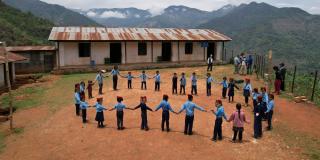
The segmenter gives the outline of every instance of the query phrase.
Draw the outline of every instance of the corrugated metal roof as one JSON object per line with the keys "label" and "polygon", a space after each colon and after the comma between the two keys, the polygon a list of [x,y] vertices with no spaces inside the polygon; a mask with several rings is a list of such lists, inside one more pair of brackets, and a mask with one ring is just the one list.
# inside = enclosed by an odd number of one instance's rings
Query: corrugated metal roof
{"label": "corrugated metal roof", "polygon": [[[8,52],[8,61],[11,62],[22,61],[27,60],[27,58],[17,54],[10,52]],[[2,47],[0,47],[0,64],[1,64],[5,63],[4,48]]]}
{"label": "corrugated metal roof", "polygon": [[9,46],[11,47],[6,47],[7,51],[14,52],[18,52],[33,51],[55,51],[56,49],[56,47],[54,46]]}
{"label": "corrugated metal roof", "polygon": [[164,40],[179,41],[229,41],[232,39],[227,36],[217,32],[213,30],[205,29],[188,29],[166,28],[162,29],[158,28],[115,28],[93,27],[53,27],[49,39],[51,41],[125,41],[160,41]]}

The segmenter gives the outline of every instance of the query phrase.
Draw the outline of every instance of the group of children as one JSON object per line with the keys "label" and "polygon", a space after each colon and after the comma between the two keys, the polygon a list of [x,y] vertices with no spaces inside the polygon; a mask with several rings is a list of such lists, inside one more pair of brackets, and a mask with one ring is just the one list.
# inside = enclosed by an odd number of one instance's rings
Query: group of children
{"label": "group of children", "polygon": [[[268,121],[268,130],[272,130],[272,124],[271,126],[274,104],[274,97],[271,93],[269,96],[266,92],[266,88],[262,87],[261,89],[261,93],[259,93],[257,88],[252,90],[250,79],[246,79],[243,89],[243,93],[246,105],[249,103],[249,98],[252,93],[254,120],[254,138],[260,138],[262,135],[262,122],[264,119]],[[184,111],[186,112],[184,134],[188,135],[192,135],[194,116],[194,110],[197,109],[204,112],[208,112],[205,109],[193,103],[193,95],[189,94],[188,99],[182,106],[182,108],[177,112],[174,111],[168,101],[169,96],[164,94],[161,103],[155,108],[155,112],[162,108],[162,116],[161,127],[162,131],[170,132],[169,122],[170,116],[170,112],[177,114],[179,114]],[[233,121],[233,129],[234,135],[232,140],[235,142],[238,136],[241,143],[244,123],[249,123],[245,117],[244,111],[242,112],[240,103],[236,104],[236,110],[228,119],[224,111],[224,108],[221,100],[216,100],[215,105],[217,109],[211,111],[216,117],[212,140],[214,141],[218,140],[222,140],[222,123],[224,118],[228,122]],[[90,107],[96,107],[96,115],[95,119],[98,123],[98,128],[104,128],[104,111],[108,109],[103,106],[103,98],[97,98],[97,101],[95,105],[91,106],[85,101],[84,90],[85,85],[82,83],[75,85],[75,97],[76,115],[80,115],[80,111],[81,109],[83,123],[87,123],[87,109]],[[126,109],[132,110],[141,109],[141,129],[147,131],[149,130],[147,116],[147,111],[153,111],[146,103],[148,98],[144,96],[140,98],[140,104],[133,108],[126,107],[123,103],[123,97],[117,97],[117,104],[108,111],[116,110],[117,126],[118,130],[121,130],[125,128],[123,123],[124,111]],[[229,84],[226,80],[226,76],[221,83],[223,87],[222,95],[225,99],[227,90],[228,90],[229,101],[233,100],[234,92],[234,88],[240,89],[235,84],[234,80],[230,77]],[[196,93],[196,79],[191,78],[194,92]],[[208,73],[207,85],[207,89],[210,88],[209,82],[213,83],[213,79],[208,79],[211,77]],[[172,80],[173,82],[177,81],[177,74],[175,73]],[[177,84],[173,83],[173,88],[176,88]],[[186,77],[183,72],[181,79]],[[88,86],[93,85],[94,83],[90,82]],[[176,95],[177,89],[173,90]],[[193,72],[193,77],[196,75]],[[211,94],[210,89],[208,94]],[[157,72],[158,76],[159,72]]]}

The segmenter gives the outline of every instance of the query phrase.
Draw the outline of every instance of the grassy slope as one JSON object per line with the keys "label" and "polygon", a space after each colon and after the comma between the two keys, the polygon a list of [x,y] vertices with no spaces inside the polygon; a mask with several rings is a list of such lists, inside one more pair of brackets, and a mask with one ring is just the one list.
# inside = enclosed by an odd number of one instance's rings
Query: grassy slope
{"label": "grassy slope", "polygon": [[47,40],[53,25],[52,23],[46,20],[39,18],[35,17],[29,13],[24,13],[15,9],[5,5],[5,4],[0,1],[0,41],[6,41],[8,45],[30,45],[45,44],[49,43]]}

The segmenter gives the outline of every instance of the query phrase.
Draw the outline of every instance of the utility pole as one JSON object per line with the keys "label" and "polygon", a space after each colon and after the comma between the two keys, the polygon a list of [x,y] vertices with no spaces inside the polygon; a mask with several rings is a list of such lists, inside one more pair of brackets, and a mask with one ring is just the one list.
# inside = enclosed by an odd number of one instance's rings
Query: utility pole
{"label": "utility pole", "polygon": [[272,50],[269,50],[268,57],[268,83],[267,81],[268,85],[268,93],[271,93],[271,87],[272,81],[271,77],[272,73],[272,57],[273,53]]}
{"label": "utility pole", "polygon": [[10,130],[14,129],[13,128],[13,112],[12,99],[11,86],[9,70],[9,66],[8,53],[6,49],[6,43],[4,42],[0,42],[0,46],[2,44],[4,51],[5,62],[6,82],[8,89],[9,100],[9,104],[10,114],[8,118],[9,118],[10,122]]}

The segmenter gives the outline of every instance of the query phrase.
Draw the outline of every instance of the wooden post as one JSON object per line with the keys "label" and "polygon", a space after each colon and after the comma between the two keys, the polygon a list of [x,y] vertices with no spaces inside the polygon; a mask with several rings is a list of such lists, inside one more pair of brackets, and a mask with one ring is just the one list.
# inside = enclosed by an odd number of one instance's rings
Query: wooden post
{"label": "wooden post", "polygon": [[178,53],[178,63],[180,63],[180,45],[179,40],[177,45]]}
{"label": "wooden post", "polygon": [[312,93],[311,100],[313,103],[314,99],[314,94],[317,81],[318,70],[317,72],[316,70],[314,80]]}
{"label": "wooden post", "polygon": [[151,62],[154,62],[153,55],[153,41],[151,41]]}
{"label": "wooden post", "polygon": [[273,53],[272,50],[269,50],[268,57],[268,76],[269,74],[268,79],[268,91],[269,89],[268,93],[271,93],[271,87],[272,81],[271,77],[272,71],[272,57]]}
{"label": "wooden post", "polygon": [[14,129],[13,128],[13,110],[12,101],[11,84],[10,80],[9,67],[8,54],[6,50],[6,44],[5,42],[1,42],[0,43],[2,43],[3,48],[4,48],[5,64],[6,80],[7,85],[8,89],[9,99],[10,115],[9,114],[10,124],[10,130]]}
{"label": "wooden post", "polygon": [[295,65],[294,70],[293,79],[291,89],[291,93],[294,93],[294,86],[295,82],[296,72],[297,67]]}

